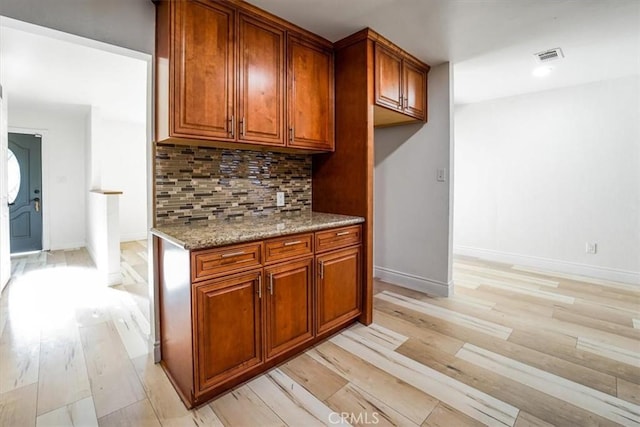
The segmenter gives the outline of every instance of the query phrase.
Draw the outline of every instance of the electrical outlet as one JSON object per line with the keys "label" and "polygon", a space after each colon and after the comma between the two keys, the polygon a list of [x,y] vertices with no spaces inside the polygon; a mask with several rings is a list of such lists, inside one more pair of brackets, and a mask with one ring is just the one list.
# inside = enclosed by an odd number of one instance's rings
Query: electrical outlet
{"label": "electrical outlet", "polygon": [[437,181],[440,182],[446,182],[447,179],[446,174],[447,170],[444,168],[440,169],[437,169]]}
{"label": "electrical outlet", "polygon": [[596,254],[597,252],[597,243],[594,242],[594,243],[587,242],[586,245],[586,253],[589,254]]}
{"label": "electrical outlet", "polygon": [[277,195],[277,201],[276,199],[277,205],[277,207],[280,207],[285,206],[285,196],[284,192],[277,192],[276,197]]}

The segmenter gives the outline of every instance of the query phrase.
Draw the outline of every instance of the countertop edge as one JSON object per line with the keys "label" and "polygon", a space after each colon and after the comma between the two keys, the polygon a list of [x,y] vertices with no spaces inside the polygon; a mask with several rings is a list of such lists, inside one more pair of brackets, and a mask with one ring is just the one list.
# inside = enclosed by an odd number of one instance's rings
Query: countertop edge
{"label": "countertop edge", "polygon": [[164,239],[184,249],[192,251],[226,246],[234,244],[270,239],[272,238],[318,231],[333,228],[360,224],[365,222],[365,219],[361,217],[352,217],[344,219],[337,220],[315,225],[303,226],[295,230],[275,230],[253,234],[249,233],[242,236],[234,236],[225,238],[213,239],[209,239],[205,242],[198,241],[186,242],[168,234],[154,227],[150,230],[153,235]]}

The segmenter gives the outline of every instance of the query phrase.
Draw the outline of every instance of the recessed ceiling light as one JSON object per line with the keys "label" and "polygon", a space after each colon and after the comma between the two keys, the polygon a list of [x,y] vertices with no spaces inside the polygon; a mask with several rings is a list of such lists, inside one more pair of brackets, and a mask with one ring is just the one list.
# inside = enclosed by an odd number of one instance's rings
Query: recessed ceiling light
{"label": "recessed ceiling light", "polygon": [[533,77],[541,78],[545,77],[549,75],[553,69],[553,67],[547,66],[542,66],[535,68],[532,72]]}

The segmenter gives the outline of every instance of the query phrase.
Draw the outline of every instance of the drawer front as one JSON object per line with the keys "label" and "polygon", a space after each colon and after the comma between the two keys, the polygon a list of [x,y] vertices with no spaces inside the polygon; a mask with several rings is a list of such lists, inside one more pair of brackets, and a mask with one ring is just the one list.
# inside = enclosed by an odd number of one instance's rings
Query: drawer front
{"label": "drawer front", "polygon": [[313,254],[313,234],[306,234],[304,235],[288,236],[288,237],[269,240],[265,242],[265,263],[271,263],[301,256],[304,256]]}
{"label": "drawer front", "polygon": [[194,252],[192,255],[192,281],[194,282],[222,275],[239,270],[243,270],[262,265],[262,242],[242,245],[238,245],[217,249],[212,249]]}
{"label": "drawer front", "polygon": [[315,249],[316,253],[324,252],[333,249],[354,245],[361,243],[362,237],[362,229],[361,225],[339,228],[318,232],[315,235]]}

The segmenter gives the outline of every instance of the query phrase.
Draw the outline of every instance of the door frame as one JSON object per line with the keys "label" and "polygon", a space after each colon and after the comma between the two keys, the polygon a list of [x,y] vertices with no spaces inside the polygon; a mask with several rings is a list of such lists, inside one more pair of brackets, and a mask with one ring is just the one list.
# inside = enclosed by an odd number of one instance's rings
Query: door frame
{"label": "door frame", "polygon": [[43,224],[42,233],[42,251],[50,250],[50,212],[48,208],[49,180],[49,166],[50,148],[46,142],[48,139],[48,130],[44,129],[23,128],[21,127],[8,126],[8,133],[12,133],[32,135],[36,134],[41,135],[41,169],[42,179],[41,204]]}
{"label": "door frame", "polygon": [[[150,335],[149,339],[153,355],[156,362],[160,362],[160,340],[159,303],[158,298],[159,286],[157,272],[157,247],[155,247],[155,240],[150,232],[150,228],[155,226],[155,156],[154,133],[155,67],[154,55],[57,30],[39,25],[29,23],[0,15],[0,27],[4,26],[13,28],[30,33],[48,37],[88,47],[145,61],[147,65],[146,110],[146,175],[147,197],[147,236],[148,278],[150,309]],[[46,188],[44,182],[49,179],[48,157],[50,153],[49,148],[44,142],[47,137],[47,131],[40,129],[29,129],[8,127],[8,131],[19,130],[17,133],[28,131],[34,131],[42,135],[43,156],[43,193],[48,194],[48,185]],[[45,199],[43,197],[43,250],[50,250],[50,220],[44,211]]]}

